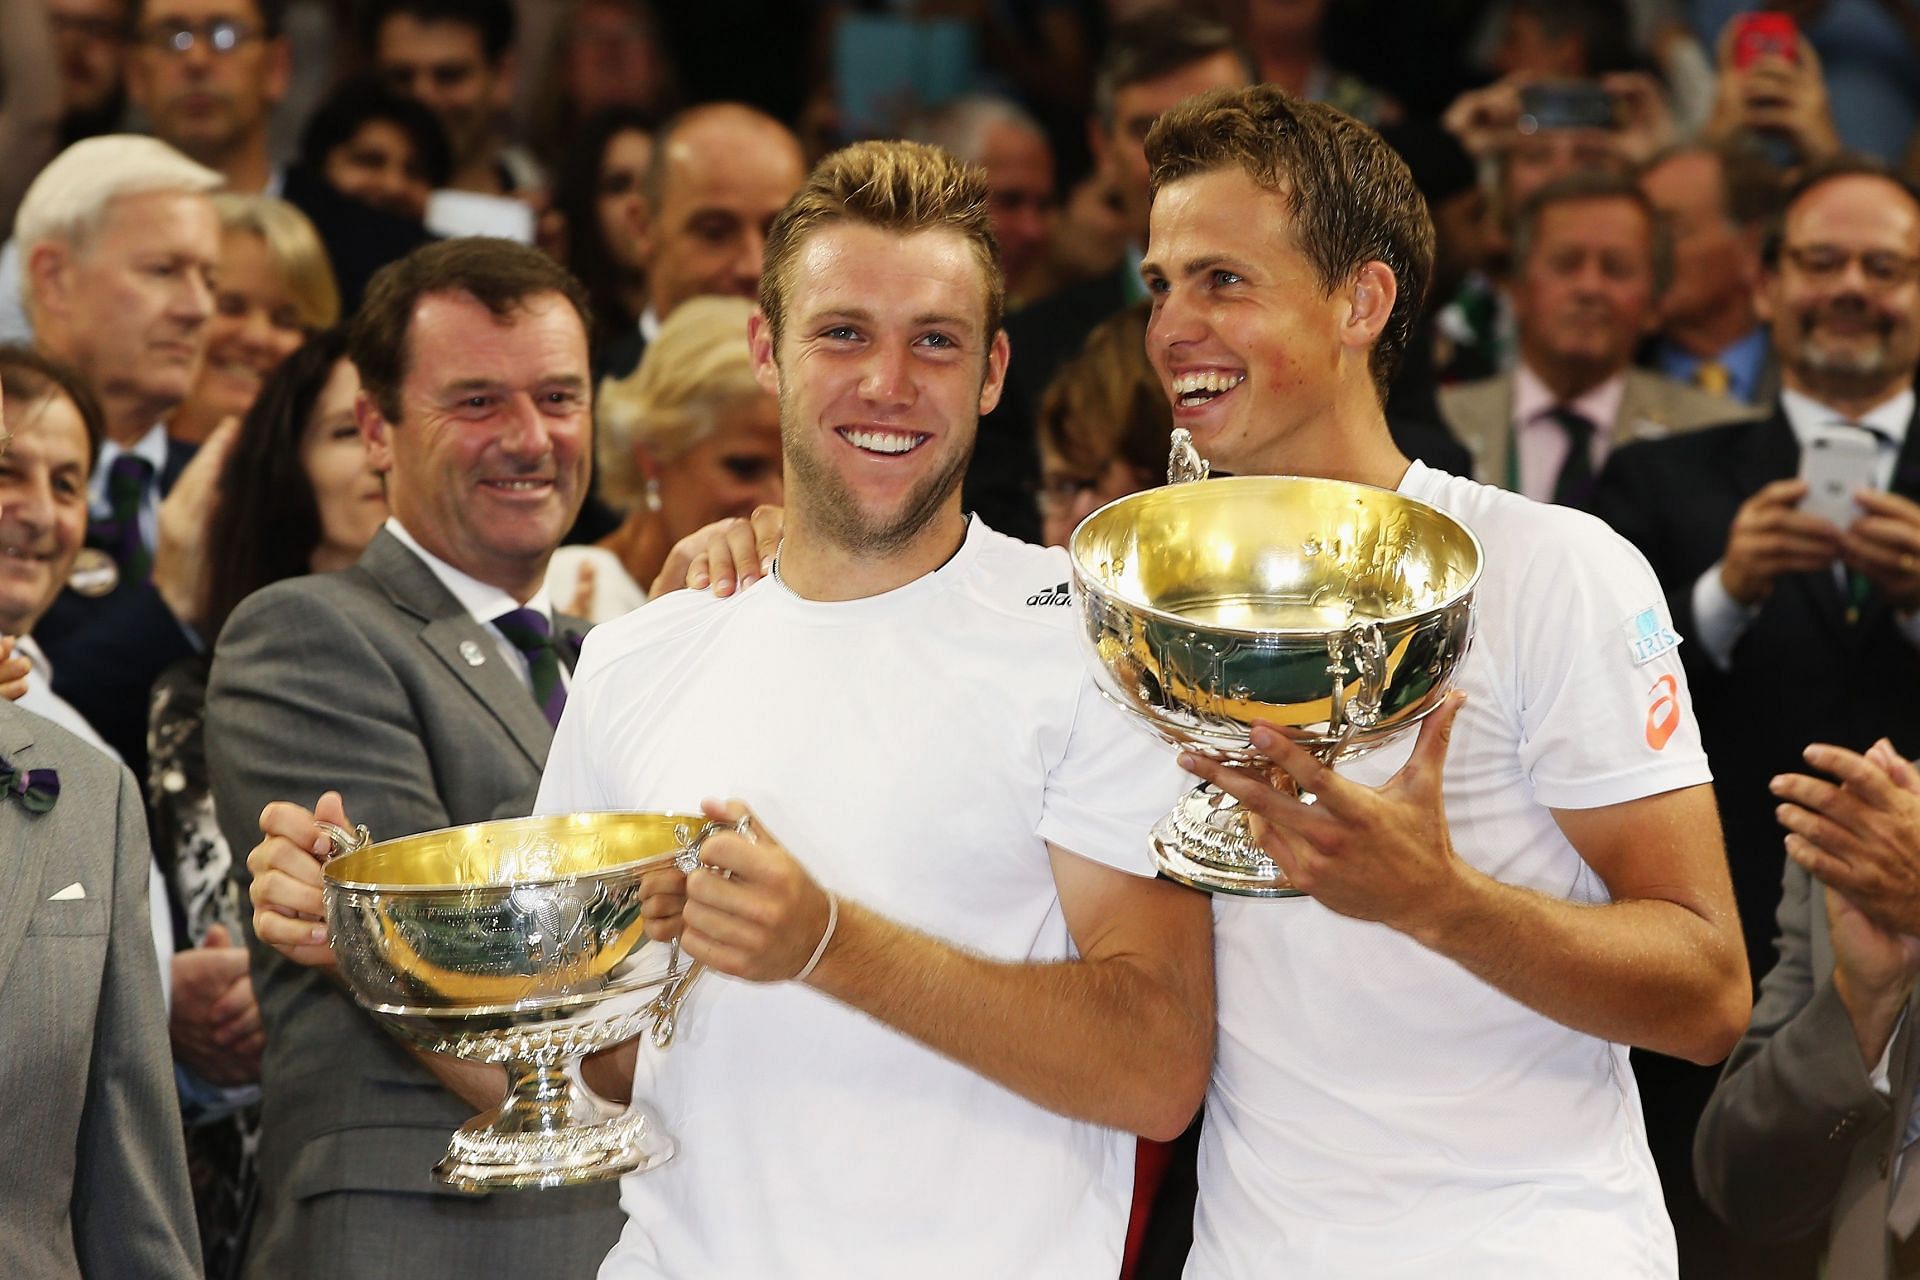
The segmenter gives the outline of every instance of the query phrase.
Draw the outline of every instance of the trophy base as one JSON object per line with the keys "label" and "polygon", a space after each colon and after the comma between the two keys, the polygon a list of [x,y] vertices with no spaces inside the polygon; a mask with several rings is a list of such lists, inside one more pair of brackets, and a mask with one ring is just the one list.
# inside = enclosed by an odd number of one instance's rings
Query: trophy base
{"label": "trophy base", "polygon": [[638,1102],[625,1109],[600,1099],[552,1067],[531,1067],[524,1076],[512,1062],[513,1086],[501,1106],[468,1122],[452,1136],[447,1153],[433,1169],[435,1179],[465,1192],[549,1188],[605,1181],[658,1166],[672,1157],[676,1146],[647,1106]]}
{"label": "trophy base", "polygon": [[1233,797],[1205,783],[1186,794],[1173,809],[1153,827],[1149,843],[1157,868],[1171,878],[1203,891],[1269,899],[1302,897],[1278,866],[1253,839],[1247,814]]}

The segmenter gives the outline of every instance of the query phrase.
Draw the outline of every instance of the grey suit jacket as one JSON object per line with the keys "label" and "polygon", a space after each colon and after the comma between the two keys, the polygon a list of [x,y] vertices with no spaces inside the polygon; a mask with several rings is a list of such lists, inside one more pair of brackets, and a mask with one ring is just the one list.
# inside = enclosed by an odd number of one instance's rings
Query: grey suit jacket
{"label": "grey suit jacket", "polygon": [[0,698],[0,757],[21,769],[55,769],[62,790],[52,810],[35,816],[16,800],[0,799],[0,1094],[0,1275],[12,1280],[197,1278],[201,1262],[148,905],[150,847],[139,793],[128,770],[68,732]]}
{"label": "grey suit jacket", "polygon": [[[1629,368],[1619,410],[1610,428],[1611,448],[1635,441],[1660,438],[1714,424],[1764,416],[1766,409],[1743,405],[1639,368]],[[1440,408],[1450,428],[1475,458],[1475,480],[1506,488],[1512,436],[1513,373],[1440,389]]]}
{"label": "grey suit jacket", "polygon": [[[552,731],[490,632],[468,614],[412,550],[383,530],[352,569],[278,583],[253,595],[236,610],[219,638],[209,680],[206,719],[210,781],[224,834],[236,852],[254,846],[261,808],[279,798],[311,805],[324,788],[340,789],[349,815],[381,838],[530,812]],[[245,1274],[278,1279],[348,1275],[412,1280],[444,1274],[591,1276],[617,1237],[622,1222],[614,1185],[479,1197],[453,1192],[430,1178],[449,1136],[473,1111],[443,1087],[323,973],[291,964],[251,937],[255,987],[265,1023],[260,1203]],[[577,635],[586,624],[562,619],[558,631]]]}
{"label": "grey suit jacket", "polygon": [[1796,863],[1787,861],[1778,916],[1778,962],[1763,980],[1749,1029],[1729,1058],[1695,1135],[1696,1178],[1706,1200],[1733,1228],[1760,1241],[1785,1240],[1820,1232],[1827,1236],[1827,1275],[1848,1280],[1882,1280],[1889,1275],[1889,1174],[1920,1078],[1920,998],[1911,1001],[1889,1058],[1890,1097],[1872,1088],[1844,1008],[1832,985],[1833,960],[1824,892]]}

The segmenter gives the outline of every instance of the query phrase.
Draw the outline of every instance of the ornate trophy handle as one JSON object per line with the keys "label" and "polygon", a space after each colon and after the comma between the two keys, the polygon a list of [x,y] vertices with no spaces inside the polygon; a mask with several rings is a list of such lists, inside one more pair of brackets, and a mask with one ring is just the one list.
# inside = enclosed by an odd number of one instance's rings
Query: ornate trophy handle
{"label": "ornate trophy handle", "polygon": [[[680,946],[677,938],[671,942],[668,963],[668,980],[647,1010],[654,1016],[650,1036],[656,1048],[664,1049],[670,1046],[676,1034],[680,1006],[704,967],[694,961],[683,969],[680,965]],[[683,844],[675,856],[675,865],[685,875],[707,865],[701,861],[700,852],[706,841],[719,832],[732,831],[749,840],[755,839],[751,815],[743,815],[736,823],[708,822],[691,835],[679,831]],[[723,876],[727,874],[724,870],[708,867]]]}
{"label": "ornate trophy handle", "polygon": [[358,823],[352,831],[332,822],[316,820],[315,827],[328,838],[329,849],[323,861],[330,861],[335,858],[356,852],[369,846],[374,842],[366,825]]}
{"label": "ornate trophy handle", "polygon": [[1208,479],[1211,466],[1197,451],[1193,444],[1190,432],[1183,428],[1175,428],[1170,435],[1170,451],[1167,480],[1170,485]]}
{"label": "ornate trophy handle", "polygon": [[[1356,624],[1330,641],[1331,708],[1328,729],[1335,736],[1324,758],[1329,762],[1338,759],[1358,729],[1370,727],[1378,722],[1387,676],[1386,641],[1377,623]],[[1357,670],[1358,690],[1349,699],[1346,678]]]}

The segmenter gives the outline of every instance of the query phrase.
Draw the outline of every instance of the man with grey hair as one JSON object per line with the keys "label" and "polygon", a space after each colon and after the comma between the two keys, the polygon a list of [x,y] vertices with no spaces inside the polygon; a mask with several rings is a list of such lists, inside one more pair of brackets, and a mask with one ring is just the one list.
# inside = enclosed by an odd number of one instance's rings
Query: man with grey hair
{"label": "man with grey hair", "polygon": [[986,173],[992,227],[1000,246],[1010,309],[1035,298],[1044,286],[1043,269],[1055,218],[1054,157],[1043,128],[1026,111],[1007,99],[985,94],[957,98],[923,120],[914,133],[915,139],[943,148],[965,164],[981,167]]}
{"label": "man with grey hair", "polygon": [[1658,304],[1671,270],[1671,246],[1657,212],[1629,178],[1602,173],[1578,173],[1551,183],[1527,199],[1516,222],[1511,296],[1518,325],[1519,362],[1510,373],[1442,389],[1439,404],[1449,426],[1474,454],[1477,479],[1542,500],[1583,507],[1590,500],[1596,474],[1609,449],[1631,440],[1663,436],[1740,416],[1737,404],[1630,365],[1635,349],[1657,323]]}
{"label": "man with grey hair", "polygon": [[147,698],[154,675],[195,648],[205,530],[216,478],[234,428],[221,428],[195,459],[193,447],[169,440],[161,421],[191,390],[201,362],[221,241],[218,219],[207,193],[220,186],[220,177],[156,140],[132,135],[110,135],[76,142],[46,167],[26,193],[16,225],[25,271],[24,299],[40,351],[77,369],[102,405],[108,434],[91,482],[87,546],[68,585],[36,634],[54,667],[55,686],[141,775],[146,757]]}

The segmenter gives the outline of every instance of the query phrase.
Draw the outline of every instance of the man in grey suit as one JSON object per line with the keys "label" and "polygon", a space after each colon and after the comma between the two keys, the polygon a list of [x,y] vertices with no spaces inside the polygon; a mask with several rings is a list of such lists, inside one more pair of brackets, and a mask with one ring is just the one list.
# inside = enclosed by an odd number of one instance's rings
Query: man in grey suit
{"label": "man in grey suit", "polygon": [[188,1278],[202,1272],[148,904],[150,848],[140,796],[129,773],[95,748],[39,717],[0,699],[0,930],[0,1100],[9,1119],[0,1159],[0,1274],[15,1280]]}
{"label": "man in grey suit", "polygon": [[[577,513],[586,485],[591,427],[586,306],[579,284],[538,252],[501,241],[464,238],[425,247],[376,275],[349,340],[364,386],[355,414],[386,481],[392,517],[353,569],[275,584],[242,604],[221,633],[209,682],[207,743],[215,801],[233,848],[250,848],[263,805],[337,786],[354,816],[383,838],[530,811],[577,644],[574,620],[554,617],[543,582],[548,558]],[[382,1031],[321,968],[307,968],[276,951],[310,933],[314,922],[275,915],[250,939],[268,1043],[263,1065],[261,1203],[245,1273],[256,1277],[591,1276],[622,1225],[613,1186],[474,1197],[438,1185],[429,1174],[451,1131],[501,1092],[499,1074],[408,1051]],[[310,914],[320,912],[315,870]]]}
{"label": "man in grey suit", "polygon": [[1518,214],[1514,233],[1512,297],[1518,328],[1519,361],[1507,374],[1443,389],[1438,400],[1447,423],[1475,457],[1475,478],[1537,499],[1584,507],[1609,450],[1632,440],[1655,438],[1753,414],[1731,401],[1630,366],[1635,348],[1655,327],[1658,302],[1670,276],[1672,255],[1666,230],[1644,194],[1626,177],[1603,173],[1578,173],[1552,182],[1528,198]]}
{"label": "man in grey suit", "polygon": [[1771,1243],[1819,1233],[1826,1237],[1826,1274],[1851,1280],[1905,1280],[1920,1273],[1920,1153],[1913,1148],[1920,1067],[1920,774],[1883,739],[1863,756],[1831,745],[1808,748],[1807,761],[1838,781],[1793,774],[1775,780],[1789,852],[1778,919],[1779,961],[1764,979],[1749,1029],[1730,1057],[1697,1132],[1694,1154],[1698,1182],[1708,1202],[1737,1232]]}

